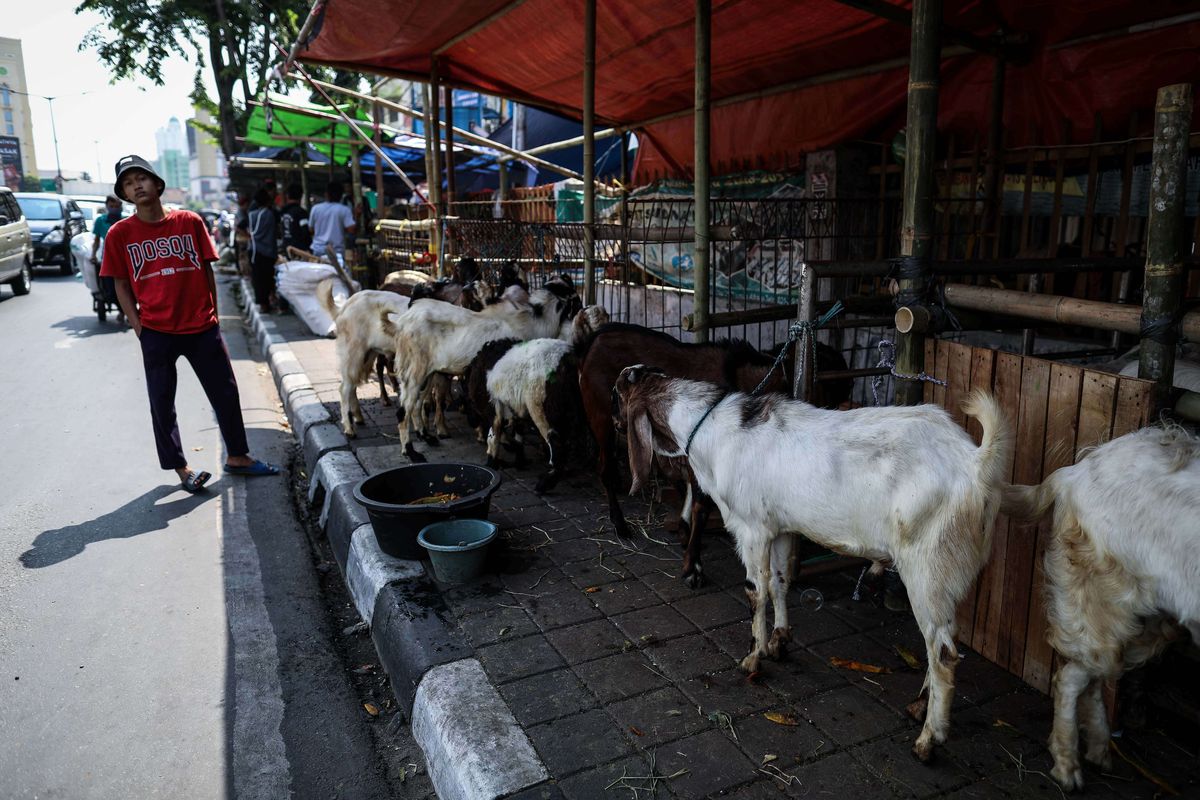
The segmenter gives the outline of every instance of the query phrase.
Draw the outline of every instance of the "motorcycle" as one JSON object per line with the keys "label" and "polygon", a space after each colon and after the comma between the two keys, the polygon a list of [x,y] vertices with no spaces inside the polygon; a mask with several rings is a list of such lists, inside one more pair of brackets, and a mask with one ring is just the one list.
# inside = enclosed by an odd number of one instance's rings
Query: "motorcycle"
{"label": "motorcycle", "polygon": [[101,278],[98,273],[100,264],[91,257],[93,234],[86,231],[73,237],[71,241],[71,249],[77,273],[92,295],[92,310],[97,316],[99,322],[104,323],[110,312],[121,313],[112,278]]}

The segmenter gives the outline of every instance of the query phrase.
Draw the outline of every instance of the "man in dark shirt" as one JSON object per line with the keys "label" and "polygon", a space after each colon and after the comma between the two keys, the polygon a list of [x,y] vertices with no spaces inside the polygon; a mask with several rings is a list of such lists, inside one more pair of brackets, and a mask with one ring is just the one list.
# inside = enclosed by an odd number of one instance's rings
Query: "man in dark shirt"
{"label": "man in dark shirt", "polygon": [[308,251],[311,243],[311,233],[309,225],[308,212],[301,204],[302,194],[302,187],[296,184],[290,184],[287,189],[287,202],[283,207],[280,214],[281,236],[281,246],[286,256],[288,246],[294,247],[300,250]]}

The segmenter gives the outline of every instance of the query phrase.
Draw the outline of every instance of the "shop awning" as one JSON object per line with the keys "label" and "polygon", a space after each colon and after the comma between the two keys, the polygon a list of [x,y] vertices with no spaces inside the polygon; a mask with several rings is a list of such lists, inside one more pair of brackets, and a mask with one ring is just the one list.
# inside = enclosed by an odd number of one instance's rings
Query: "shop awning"
{"label": "shop awning", "polygon": [[[803,153],[855,139],[887,140],[904,122],[910,28],[851,6],[879,5],[904,12],[912,4],[867,0],[844,4],[835,0],[730,0],[712,5],[712,161],[716,167],[796,165]],[[1028,35],[1023,62],[1009,67],[1005,121],[1009,145],[1092,140],[1095,118],[1107,133],[1125,136],[1131,111],[1148,124],[1158,86],[1200,79],[1200,17],[1193,3],[1119,0],[945,0],[946,26],[991,42],[999,29]],[[299,58],[349,69],[427,80],[435,55],[443,78],[450,85],[499,94],[579,118],[582,93],[583,4],[549,0],[326,0],[321,20]],[[641,179],[654,174],[690,175],[693,156],[692,136],[694,3],[689,0],[597,0],[596,124],[637,125],[643,130],[636,169]],[[986,135],[994,58],[961,46],[962,38],[945,37],[939,128],[968,142]]]}

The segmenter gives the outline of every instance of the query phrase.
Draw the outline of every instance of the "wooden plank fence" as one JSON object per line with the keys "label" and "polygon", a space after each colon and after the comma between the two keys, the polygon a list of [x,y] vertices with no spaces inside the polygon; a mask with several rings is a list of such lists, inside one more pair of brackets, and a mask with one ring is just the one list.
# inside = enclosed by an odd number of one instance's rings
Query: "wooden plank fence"
{"label": "wooden plank fence", "polygon": [[[1151,382],[953,342],[926,340],[926,364],[933,365],[932,375],[948,382],[945,387],[926,383],[924,401],[942,406],[979,441],[982,433],[978,423],[966,424],[960,406],[972,388],[991,389],[1004,410],[1015,435],[1011,480],[1016,483],[1036,484],[1062,466],[1072,464],[1083,450],[1147,425]],[[1054,665],[1052,651],[1047,641],[1043,594],[1042,558],[1049,533],[1049,519],[1037,524],[1015,524],[1002,515],[995,525],[990,560],[957,612],[960,641],[1037,688],[1048,693]]]}

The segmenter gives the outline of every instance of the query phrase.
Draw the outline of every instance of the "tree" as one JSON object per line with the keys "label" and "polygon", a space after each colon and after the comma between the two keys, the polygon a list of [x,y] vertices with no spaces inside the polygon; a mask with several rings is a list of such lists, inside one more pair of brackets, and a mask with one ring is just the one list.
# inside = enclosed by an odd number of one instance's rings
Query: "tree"
{"label": "tree", "polygon": [[31,174],[26,174],[21,179],[21,186],[20,191],[27,192],[41,192],[42,190],[40,179],[37,175]]}
{"label": "tree", "polygon": [[[235,139],[244,128],[249,102],[264,93],[272,65],[282,60],[271,43],[280,42],[286,47],[293,41],[308,10],[308,0],[257,0],[253,2],[230,2],[226,0],[83,0],[75,11],[98,11],[107,22],[90,30],[79,48],[95,48],[115,81],[141,75],[163,86],[162,63],[170,55],[191,56],[198,67],[191,100],[199,105],[208,105],[218,122],[210,132],[216,135],[227,158],[240,150]],[[217,91],[215,104],[205,93],[201,76],[205,67],[211,69]]]}

